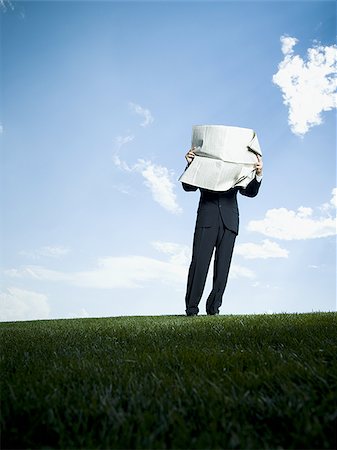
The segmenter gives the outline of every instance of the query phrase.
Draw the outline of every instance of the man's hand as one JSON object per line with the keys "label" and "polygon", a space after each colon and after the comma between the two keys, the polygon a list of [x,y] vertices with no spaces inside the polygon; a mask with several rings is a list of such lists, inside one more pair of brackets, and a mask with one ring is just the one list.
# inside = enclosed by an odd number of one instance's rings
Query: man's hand
{"label": "man's hand", "polygon": [[185,156],[186,160],[187,160],[188,164],[190,164],[195,156],[195,154],[193,150],[195,149],[195,146],[193,147],[189,150]]}
{"label": "man's hand", "polygon": [[258,176],[262,176],[262,172],[263,164],[262,158],[257,154],[256,154],[258,161],[255,165],[256,173]]}

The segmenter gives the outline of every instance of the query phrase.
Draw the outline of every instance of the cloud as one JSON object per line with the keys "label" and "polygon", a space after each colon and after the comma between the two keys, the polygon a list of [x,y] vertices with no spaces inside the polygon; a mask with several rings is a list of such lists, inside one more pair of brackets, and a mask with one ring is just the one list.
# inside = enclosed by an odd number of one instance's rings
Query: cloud
{"label": "cloud", "polygon": [[[192,251],[190,247],[186,245],[183,245],[170,242],[158,241],[153,241],[151,244],[158,250],[166,254],[170,255],[170,262],[180,265],[185,265],[189,266],[192,256]],[[235,264],[231,264],[231,266],[229,274],[229,278],[255,278],[255,273],[251,270],[243,266]],[[212,270],[214,263],[215,252],[213,252],[209,267],[211,271]]]}
{"label": "cloud", "polygon": [[150,243],[159,251],[165,254],[170,255],[169,261],[174,264],[181,265],[186,265],[190,263],[191,257],[191,250],[189,246],[170,242],[154,241]]}
{"label": "cloud", "polygon": [[89,270],[82,271],[66,272],[48,269],[42,266],[35,265],[31,265],[17,269],[13,269],[5,270],[5,275],[18,278],[31,278],[42,281],[61,282],[79,287],[88,288],[106,289],[121,288],[142,288],[144,284],[152,282],[156,280],[172,284],[184,282],[187,275],[186,268],[176,263],[161,261],[157,259],[135,255],[128,256],[106,257],[98,259],[97,266]]}
{"label": "cloud", "polygon": [[14,10],[14,6],[12,1],[10,0],[0,0],[0,11],[7,12],[8,9]]}
{"label": "cloud", "polygon": [[132,170],[124,161],[120,159],[119,154],[119,153],[123,146],[130,142],[134,140],[134,136],[132,135],[120,136],[120,135],[115,137],[114,144],[114,149],[112,157],[112,159],[115,165],[127,171],[132,171]]}
{"label": "cloud", "polygon": [[289,251],[285,249],[280,247],[278,243],[271,241],[267,239],[263,239],[262,244],[248,243],[238,244],[233,252],[242,256],[247,259],[255,259],[260,258],[264,259],[273,258],[288,258]]}
{"label": "cloud", "polygon": [[174,171],[169,171],[166,167],[152,163],[151,161],[138,158],[136,164],[130,165],[120,158],[119,153],[122,147],[133,140],[135,136],[129,135],[126,136],[117,136],[115,139],[115,149],[112,156],[113,163],[122,170],[130,173],[134,172],[142,175],[144,179],[144,184],[148,187],[152,194],[153,199],[165,209],[174,214],[180,214],[182,211],[177,202],[176,195],[174,192],[175,186],[175,175]]}
{"label": "cloud", "polygon": [[72,318],[86,318],[91,316],[85,308],[80,308],[80,310],[73,312],[69,312],[67,315],[67,317]]}
{"label": "cloud", "polygon": [[[328,210],[325,216],[313,217],[313,208],[300,206],[297,211],[289,210],[285,208],[276,208],[268,210],[262,220],[253,220],[249,222],[247,228],[251,231],[256,231],[270,237],[286,240],[312,239],[336,235],[336,217],[331,216]],[[336,203],[336,187],[332,191],[332,197],[329,204],[331,210]],[[320,210],[325,209],[320,206]],[[327,203],[322,204],[327,206]]]}
{"label": "cloud", "polygon": [[16,321],[25,320],[48,319],[50,316],[50,309],[46,295],[32,291],[22,289],[14,287],[9,287],[6,292],[0,293],[0,312],[1,310],[0,319],[2,321]]}
{"label": "cloud", "polygon": [[271,289],[276,290],[280,289],[280,287],[276,285],[272,285],[268,283],[262,283],[258,281],[256,281],[250,284],[252,285],[250,286],[254,287],[259,288],[260,292],[263,289]]}
{"label": "cloud", "polygon": [[283,54],[285,55],[289,54],[289,55],[293,53],[293,48],[296,44],[298,41],[298,39],[286,36],[282,36],[281,39],[282,47],[281,49]]}
{"label": "cloud", "polygon": [[165,209],[170,212],[175,214],[179,214],[182,212],[182,208],[177,204],[176,195],[174,192],[175,185],[173,181],[175,179],[173,171],[169,172],[167,168],[163,166],[154,164],[150,161],[147,161],[139,158],[134,166],[134,170],[138,171],[144,178],[144,183],[150,190],[152,194],[152,198]]}
{"label": "cloud", "polygon": [[110,186],[114,188],[123,194],[131,195],[132,194],[132,190],[130,186],[122,183],[118,184],[113,184]]}
{"label": "cloud", "polygon": [[27,251],[23,250],[19,252],[20,255],[29,257],[34,259],[38,259],[42,257],[60,258],[64,256],[69,253],[69,249],[65,247],[61,246],[45,246],[33,251]]}
{"label": "cloud", "polygon": [[134,136],[132,135],[120,136],[120,135],[115,138],[115,146],[117,151],[119,151],[123,145],[134,140]]}
{"label": "cloud", "polygon": [[32,278],[36,280],[45,281],[71,281],[71,274],[67,274],[63,272],[55,270],[47,269],[42,266],[38,265],[28,265],[23,267],[20,269],[12,269],[4,270],[4,274],[16,278],[26,278],[24,277]]}
{"label": "cloud", "polygon": [[332,191],[332,197],[329,202],[323,203],[320,208],[322,211],[329,212],[334,209],[337,208],[337,188],[334,188]]}
{"label": "cloud", "polygon": [[289,108],[288,115],[288,122],[293,133],[297,135],[302,136],[307,133],[310,127],[321,124],[322,120],[321,113],[337,107],[336,76],[337,70],[337,45],[325,46],[317,44],[307,50],[307,61],[305,61],[298,55],[294,55],[293,48],[298,41],[295,37],[281,36],[282,50],[285,58],[278,64],[278,71],[272,76],[273,83],[280,87],[283,95],[283,103]]}
{"label": "cloud", "polygon": [[[103,257],[98,259],[96,266],[88,270],[68,272],[64,272],[60,270],[52,270],[40,265],[29,265],[16,269],[16,268],[5,270],[4,274],[9,277],[20,279],[25,278],[33,279],[37,281],[63,283],[83,288],[107,289],[122,288],[131,288],[129,289],[141,288],[156,281],[175,288],[185,286],[187,278],[189,265],[191,257],[191,251],[188,246],[165,241],[153,241],[152,245],[163,254],[169,256],[168,262],[154,258],[136,255]],[[255,278],[254,272],[247,268],[233,264],[231,268],[229,276],[232,278]],[[214,259],[214,253],[212,257]]]}
{"label": "cloud", "polygon": [[334,188],[332,191],[332,198],[330,200],[330,204],[333,206],[331,207],[337,208],[337,188]]}
{"label": "cloud", "polygon": [[144,127],[145,127],[152,123],[154,120],[153,116],[152,116],[150,111],[148,109],[144,108],[139,105],[132,102],[129,102],[129,106],[131,110],[137,114],[138,114],[143,117],[144,120],[143,121],[140,125]]}
{"label": "cloud", "polygon": [[21,19],[25,19],[25,12],[24,5],[21,4],[26,2],[20,2],[16,1],[15,4],[15,8],[14,5],[14,1],[8,0],[0,0],[0,12],[6,13],[11,10],[12,11],[16,10],[16,11],[18,15]]}
{"label": "cloud", "polygon": [[238,278],[247,278],[251,279],[255,278],[255,274],[252,270],[242,266],[241,265],[231,264],[230,270],[229,273],[229,278],[237,279]]}

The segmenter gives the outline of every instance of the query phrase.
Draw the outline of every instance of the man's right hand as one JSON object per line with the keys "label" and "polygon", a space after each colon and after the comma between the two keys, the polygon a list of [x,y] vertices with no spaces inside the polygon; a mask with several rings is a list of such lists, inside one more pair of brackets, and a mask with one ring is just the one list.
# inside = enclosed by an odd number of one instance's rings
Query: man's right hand
{"label": "man's right hand", "polygon": [[187,160],[188,164],[190,164],[195,156],[195,154],[193,150],[196,148],[195,146],[193,147],[186,153],[185,158]]}

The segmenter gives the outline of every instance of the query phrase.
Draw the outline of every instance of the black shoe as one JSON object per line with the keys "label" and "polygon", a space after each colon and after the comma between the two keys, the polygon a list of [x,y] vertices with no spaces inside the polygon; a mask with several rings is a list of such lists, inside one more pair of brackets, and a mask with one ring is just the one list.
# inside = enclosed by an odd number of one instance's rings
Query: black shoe
{"label": "black shoe", "polygon": [[219,312],[215,312],[217,313],[207,313],[207,315],[219,315]]}
{"label": "black shoe", "polygon": [[187,316],[197,316],[197,313],[193,312],[191,313],[186,313]]}

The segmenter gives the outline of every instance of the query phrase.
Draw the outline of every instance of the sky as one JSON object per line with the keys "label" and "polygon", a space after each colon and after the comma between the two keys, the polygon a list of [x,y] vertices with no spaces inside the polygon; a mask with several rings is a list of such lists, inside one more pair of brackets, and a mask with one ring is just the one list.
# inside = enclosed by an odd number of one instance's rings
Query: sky
{"label": "sky", "polygon": [[[186,193],[178,180],[186,165],[185,155],[190,148],[193,124],[218,124],[251,128],[256,131],[263,155],[263,177],[259,194],[252,199],[238,194],[240,221],[230,273],[219,314],[253,314],[298,313],[336,310],[336,60],[336,14],[334,1],[122,1],[1,1],[1,89],[0,106],[1,176],[1,272],[0,321],[143,315],[185,315],[185,294],[200,190]],[[205,303],[212,286],[213,254],[199,312],[205,315]]]}

